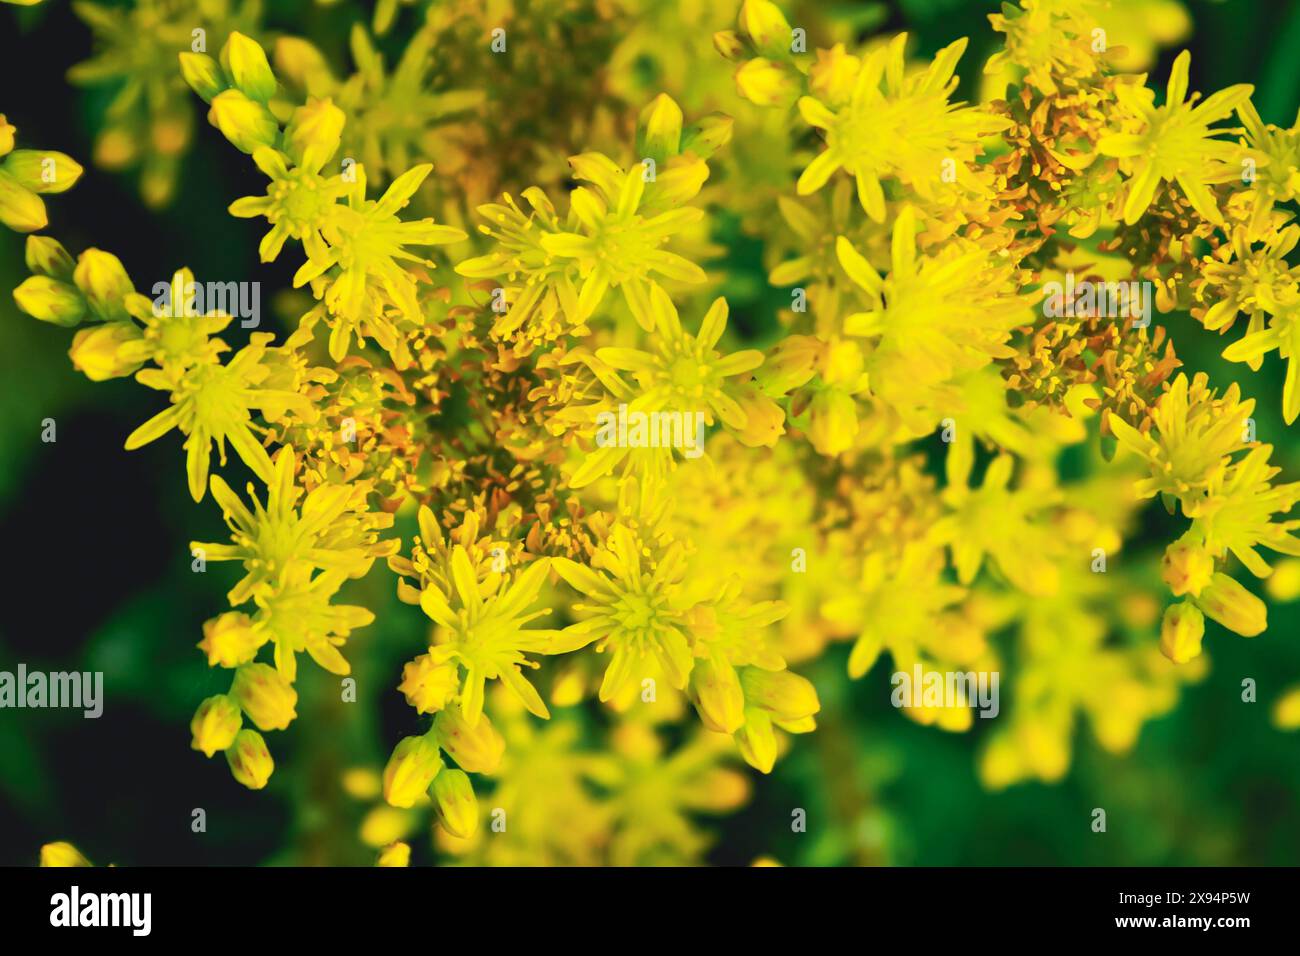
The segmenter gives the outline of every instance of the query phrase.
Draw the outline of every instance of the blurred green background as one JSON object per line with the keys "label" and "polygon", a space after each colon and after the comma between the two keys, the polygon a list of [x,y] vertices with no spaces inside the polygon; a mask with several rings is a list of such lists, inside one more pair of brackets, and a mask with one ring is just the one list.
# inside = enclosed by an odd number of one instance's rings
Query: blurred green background
{"label": "blurred green background", "polygon": [[[353,638],[360,700],[381,701],[342,719],[316,668],[302,669],[300,720],[273,741],[278,770],[266,792],[252,794],[233,781],[220,758],[210,761],[189,750],[188,719],[200,699],[226,689],[195,648],[204,620],[225,609],[223,594],[236,577],[221,566],[192,574],[187,542],[225,537],[218,510],[190,501],[175,435],[131,454],[121,450],[124,437],[159,408],[159,397],[127,379],[93,385],[72,369],[66,354],[71,334],[18,313],[8,292],[0,296],[0,538],[5,550],[0,669],[103,670],[108,697],[101,719],[61,711],[0,711],[0,864],[33,864],[40,844],[66,838],[99,864],[370,863],[374,855],[354,837],[363,807],[340,793],[338,774],[352,764],[381,766],[393,741],[410,731],[412,715],[391,684],[424,633],[419,615],[395,602],[388,577],[378,571],[352,592],[384,621]],[[988,794],[976,780],[974,754],[982,728],[954,736],[914,725],[888,706],[888,674],[879,667],[860,683],[847,681],[843,645],[803,672],[816,682],[824,705],[818,733],[802,738],[769,778],[758,778],[752,803],[716,824],[711,862],[746,865],[759,855],[804,865],[860,864],[1295,864],[1300,846],[1300,736],[1269,725],[1269,702],[1300,678],[1300,606],[1272,604],[1267,634],[1247,641],[1211,625],[1205,643],[1213,665],[1207,680],[1186,689],[1176,711],[1147,725],[1134,752],[1121,758],[1105,755],[1081,730],[1070,775],[1058,786],[1027,784]],[[225,279],[262,281],[264,296],[289,285],[290,263],[262,268],[255,259],[261,226],[225,215],[229,200],[262,190],[258,173],[200,119],[175,204],[159,214],[143,209],[132,176],[107,174],[89,165],[76,190],[50,200],[51,231],[75,252],[92,245],[112,250],[145,289],[183,264]],[[71,89],[63,73],[91,53],[88,32],[61,0],[35,11],[0,10],[0,108],[19,129],[21,145],[58,148],[85,162],[105,94]],[[1300,5],[1191,2],[1193,90],[1252,81],[1264,120],[1291,126],[1300,94]],[[925,55],[962,34],[973,38],[966,64],[982,63],[997,42],[985,18],[997,5],[957,0],[906,0],[885,9],[882,29],[908,28]],[[731,296],[738,326],[760,336],[786,294],[768,288],[755,251],[738,238],[730,242]],[[1258,398],[1258,436],[1275,444],[1285,478],[1300,478],[1300,447],[1280,420],[1281,363],[1273,355],[1261,373],[1240,377],[1245,395]],[[1187,370],[1205,370],[1222,387],[1243,370],[1217,358],[1223,342],[1177,313],[1166,317]],[[270,7],[268,26],[307,34],[336,28],[362,14],[287,2]],[[21,237],[0,231],[0,287],[9,290],[25,277]],[[808,809],[809,833],[790,833],[789,807]],[[1108,833],[1094,835],[1088,826],[1094,806],[1108,809]],[[191,810],[206,809],[208,833],[190,833]],[[1241,702],[1241,681],[1257,681],[1259,703]],[[1162,83],[1176,50],[1165,50],[1152,73]],[[40,441],[45,418],[57,421],[57,442]],[[962,92],[969,97],[977,69],[964,67]],[[416,861],[428,859],[428,840],[416,836]],[[724,3],[717,28],[729,27],[734,10]],[[1144,543],[1153,562],[1165,541],[1153,539]]]}

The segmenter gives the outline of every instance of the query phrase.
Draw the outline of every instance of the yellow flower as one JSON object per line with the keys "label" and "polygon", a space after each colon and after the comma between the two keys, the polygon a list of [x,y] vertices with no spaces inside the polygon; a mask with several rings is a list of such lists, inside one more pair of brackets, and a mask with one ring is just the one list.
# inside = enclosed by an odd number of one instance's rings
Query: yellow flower
{"label": "yellow flower", "polygon": [[1007,127],[1008,121],[974,107],[963,107],[948,101],[958,82],[952,74],[968,42],[964,37],[941,50],[926,70],[907,75],[903,56],[908,34],[900,33],[884,48],[877,49],[862,60],[848,101],[832,106],[810,95],[799,99],[799,110],[806,123],[825,132],[826,147],[801,174],[796,187],[800,196],[816,192],[841,167],[855,178],[860,205],[875,222],[885,221],[886,207],[882,179],[894,177],[926,199],[931,199],[945,161],[952,161],[956,182],[980,192],[983,188],[969,168],[982,151],[980,139]]}
{"label": "yellow flower", "polygon": [[673,234],[701,220],[703,212],[691,207],[666,210],[647,217],[641,207],[647,187],[647,171],[638,165],[624,173],[603,156],[586,156],[574,171],[581,178],[590,177],[591,185],[577,188],[570,195],[570,209],[575,229],[542,234],[539,243],[545,252],[561,260],[574,260],[581,280],[574,319],[582,322],[598,308],[610,286],[621,288],[629,308],[645,330],[655,327],[650,298],[663,289],[652,275],[660,275],[679,282],[698,283],[706,279],[703,269],[679,255],[660,248]]}
{"label": "yellow flower", "polygon": [[[1104,155],[1122,158],[1130,175],[1129,191],[1122,210],[1125,223],[1135,224],[1150,205],[1161,182],[1177,182],[1194,209],[1206,220],[1220,225],[1224,221],[1210,186],[1238,179],[1242,175],[1240,161],[1248,153],[1235,143],[1214,138],[1224,130],[1210,130],[1210,124],[1227,117],[1238,107],[1247,102],[1254,89],[1250,84],[1236,84],[1212,95],[1199,105],[1195,105],[1200,94],[1187,95],[1190,54],[1186,49],[1176,57],[1169,76],[1164,105],[1155,108],[1153,91],[1142,85],[1143,75],[1137,84],[1118,84],[1114,90],[1123,109],[1141,126],[1137,132],[1110,133],[1097,141],[1097,150]],[[1261,156],[1256,159],[1261,165],[1267,160]]]}
{"label": "yellow flower", "polygon": [[918,223],[914,207],[909,205],[900,212],[892,230],[891,269],[885,278],[842,236],[837,241],[838,259],[852,281],[864,291],[870,310],[849,315],[843,322],[844,334],[872,339],[874,346],[865,366],[873,391],[899,410],[908,410],[936,400],[934,390],[959,374],[982,368],[995,359],[1011,357],[1016,353],[1006,344],[1014,327],[1028,322],[1030,297],[1017,292],[1011,265],[991,262],[986,251],[955,239],[945,244],[936,255],[918,254],[916,239]]}
{"label": "yellow flower", "polygon": [[295,408],[305,415],[311,415],[311,405],[298,393],[261,387],[271,372],[264,364],[271,333],[253,333],[251,341],[226,364],[200,363],[187,370],[177,384],[162,370],[145,370],[137,373],[137,379],[152,388],[171,390],[171,407],[147,421],[128,436],[124,448],[134,450],[177,428],[186,436],[187,472],[191,497],[201,502],[207,487],[212,443],[216,442],[221,463],[225,465],[225,446],[227,441],[260,479],[269,484],[275,479],[270,457],[256,435],[251,421],[252,410],[270,405]]}
{"label": "yellow flower", "polygon": [[497,593],[485,599],[465,548],[458,544],[452,549],[450,563],[451,587],[445,592],[430,584],[420,595],[421,609],[442,628],[428,656],[437,664],[455,661],[465,670],[459,696],[461,709],[468,724],[475,727],[482,713],[485,682],[498,677],[537,717],[550,717],[543,700],[521,672],[521,666],[538,667],[524,655],[531,653],[549,654],[554,631],[524,628],[527,623],[550,613],[549,609],[530,611],[551,567],[547,559],[536,559]]}
{"label": "yellow flower", "polygon": [[346,205],[336,206],[322,230],[328,250],[308,249],[309,258],[294,276],[294,287],[300,287],[338,268],[337,274],[326,277],[324,302],[336,319],[329,342],[330,356],[336,361],[342,360],[348,351],[353,333],[360,332],[363,320],[370,334],[386,349],[396,344],[391,325],[381,319],[381,292],[410,322],[423,323],[414,278],[398,261],[433,264],[406,250],[406,246],[447,244],[465,240],[467,234],[454,227],[435,224],[431,218],[404,222],[396,214],[405,207],[432,169],[432,164],[420,164],[392,181],[379,200],[366,200],[366,174],[360,163],[353,168],[354,181],[346,185]]}
{"label": "yellow flower", "polygon": [[1245,425],[1254,410],[1254,399],[1240,401],[1240,387],[1234,382],[1220,399],[1208,384],[1208,376],[1198,372],[1190,382],[1186,375],[1180,374],[1158,400],[1150,413],[1151,431],[1144,434],[1115,415],[1109,415],[1110,428],[1121,445],[1145,459],[1151,476],[1138,482],[1137,491],[1143,497],[1167,494],[1182,499],[1185,508],[1193,495],[1203,491],[1228,462],[1232,454],[1247,447]]}
{"label": "yellow flower", "polygon": [[552,564],[560,576],[586,598],[572,606],[580,621],[564,629],[556,643],[558,653],[573,651],[594,643],[597,652],[613,651],[598,693],[601,701],[607,701],[640,675],[648,656],[656,661],[675,688],[684,688],[695,660],[685,632],[685,608],[681,584],[685,569],[681,545],[671,546],[655,561],[642,561],[642,543],[629,527],[617,523],[589,567],[567,558],[556,558]]}
{"label": "yellow flower", "polygon": [[391,514],[369,511],[366,499],[367,488],[343,484],[321,484],[304,495],[295,482],[295,455],[287,445],[276,453],[265,507],[249,487],[250,510],[218,475],[211,478],[211,490],[231,531],[232,544],[191,542],[191,550],[201,550],[208,561],[240,560],[247,574],[227,595],[233,607],[246,602],[259,586],[276,586],[291,567],[299,565],[313,569],[338,571],[353,579],[366,575],[376,558],[393,554],[400,543],[397,539],[379,540],[379,533],[393,525]]}

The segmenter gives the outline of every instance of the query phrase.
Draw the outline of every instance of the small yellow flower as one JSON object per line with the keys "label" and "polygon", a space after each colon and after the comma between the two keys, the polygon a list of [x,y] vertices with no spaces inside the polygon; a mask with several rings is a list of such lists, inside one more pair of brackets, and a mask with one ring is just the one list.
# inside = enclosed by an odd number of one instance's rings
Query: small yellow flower
{"label": "small yellow flower", "polygon": [[239,705],[228,695],[215,695],[204,700],[195,713],[191,723],[192,739],[192,749],[200,751],[209,758],[219,751],[224,751],[233,745],[243,723]]}
{"label": "small yellow flower", "polygon": [[[1210,124],[1227,117],[1238,107],[1247,102],[1254,89],[1250,84],[1236,84],[1214,94],[1196,106],[1199,93],[1187,97],[1190,54],[1186,49],[1176,57],[1169,76],[1164,105],[1155,108],[1153,91],[1141,84],[1119,84],[1114,89],[1122,107],[1141,125],[1138,132],[1112,133],[1102,137],[1096,145],[1101,154],[1124,159],[1130,172],[1129,191],[1122,210],[1125,223],[1135,224],[1150,205],[1161,181],[1177,182],[1194,209],[1207,220],[1220,225],[1224,221],[1210,186],[1240,178],[1240,160],[1247,155],[1245,149],[1230,141],[1214,138],[1224,130],[1210,130]],[[1267,158],[1258,156],[1261,166]]]}

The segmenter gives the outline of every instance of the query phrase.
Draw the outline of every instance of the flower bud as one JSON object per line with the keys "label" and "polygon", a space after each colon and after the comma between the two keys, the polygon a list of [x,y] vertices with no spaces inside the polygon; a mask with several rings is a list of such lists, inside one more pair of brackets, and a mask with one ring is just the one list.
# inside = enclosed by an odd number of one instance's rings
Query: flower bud
{"label": "flower bud", "polygon": [[238,667],[229,693],[258,728],[264,731],[281,730],[286,729],[296,716],[297,693],[293,687],[274,667],[260,663],[249,663]]}
{"label": "flower bud", "polygon": [[643,109],[639,116],[638,149],[643,155],[651,157],[661,162],[666,158],[677,154],[681,145],[683,116],[680,106],[668,95],[661,93]]}
{"label": "flower bud", "polygon": [[460,767],[469,772],[491,774],[497,769],[505,750],[505,740],[491,723],[486,714],[481,715],[477,724],[471,727],[466,721],[458,704],[454,704],[439,712],[435,719],[433,732],[441,748],[450,755]]}
{"label": "flower bud", "polygon": [[822,342],[813,336],[793,335],[782,340],[770,353],[763,364],[754,374],[761,387],[771,396],[783,395],[807,383],[813,376],[824,347]]}
{"label": "flower bud", "polygon": [[459,667],[455,661],[446,661],[439,664],[434,662],[429,654],[424,654],[407,663],[403,670],[403,679],[397,689],[405,695],[408,703],[420,713],[431,713],[442,710],[458,688]]}
{"label": "flower bud", "polygon": [[771,719],[766,711],[751,707],[744,710],[744,724],[734,736],[743,757],[751,766],[763,773],[770,773],[775,764],[777,753],[777,743]]}
{"label": "flower bud", "polygon": [[404,868],[410,865],[411,850],[409,845],[399,841],[384,846],[379,854],[375,865],[379,867],[393,867]]}
{"label": "flower bud", "polygon": [[1166,608],[1161,628],[1160,647],[1163,654],[1175,664],[1183,664],[1200,655],[1204,629],[1204,617],[1201,611],[1188,600]]}
{"label": "flower bud", "polygon": [[16,133],[16,129],[13,125],[9,124],[4,114],[0,114],[0,156],[4,156],[14,148]]}
{"label": "flower bud", "polygon": [[1214,558],[1205,548],[1184,540],[1178,540],[1166,548],[1162,561],[1162,577],[1175,596],[1198,595],[1210,581],[1214,573]]}
{"label": "flower bud", "polygon": [[204,639],[197,645],[207,655],[209,666],[232,668],[251,661],[264,641],[259,632],[254,629],[248,615],[238,612],[227,612],[205,622],[203,626]]}
{"label": "flower bud", "polygon": [[758,707],[770,712],[779,721],[798,721],[817,713],[821,709],[815,686],[805,678],[786,670],[769,671],[754,667],[746,667],[741,674],[741,682],[747,705]]}
{"label": "flower bud", "polygon": [[0,222],[15,232],[26,233],[38,231],[47,225],[48,219],[43,201],[38,195],[21,184],[0,168]]}
{"label": "flower bud", "polygon": [[74,367],[93,381],[101,381],[130,375],[140,368],[142,362],[126,360],[119,357],[120,346],[143,339],[140,329],[129,321],[106,323],[79,330],[75,336],[69,352]]}
{"label": "flower bud", "polygon": [[400,741],[392,753],[383,773],[383,790],[386,801],[393,807],[410,808],[424,794],[443,768],[437,743],[428,735],[418,737],[409,736]]}
{"label": "flower bud", "polygon": [[188,52],[179,53],[180,68],[183,78],[190,88],[206,102],[210,104],[214,97],[228,88],[228,84],[217,61],[207,54]]}
{"label": "flower bud", "polygon": [[737,17],[741,35],[749,39],[755,48],[764,56],[781,58],[790,54],[792,39],[792,30],[780,9],[769,0],[745,0]]}
{"label": "flower bud", "polygon": [[234,743],[225,752],[231,772],[235,780],[247,788],[254,790],[261,790],[270,779],[274,769],[274,764],[263,737],[252,729],[242,729],[236,736]]}
{"label": "flower bud", "polygon": [[191,722],[192,748],[200,751],[210,758],[218,751],[224,751],[233,745],[242,725],[242,718],[238,704],[229,696],[220,693],[204,700],[197,709]]}
{"label": "flower bud", "polygon": [[312,99],[295,110],[285,131],[285,147],[297,163],[311,169],[318,169],[333,156],[339,147],[345,120],[343,112],[328,99],[322,100]]}
{"label": "flower bud", "polygon": [[1253,637],[1265,630],[1267,622],[1267,608],[1263,602],[1232,577],[1221,572],[1214,574],[1210,582],[1196,598],[1196,603],[1204,613],[1231,630],[1245,637]]}
{"label": "flower bud", "polygon": [[856,404],[852,396],[838,388],[829,388],[816,392],[810,407],[810,418],[809,437],[817,453],[827,456],[835,456],[851,447],[858,432]]}
{"label": "flower bud", "polygon": [[745,54],[745,47],[739,36],[732,30],[714,32],[712,39],[715,50],[726,59],[734,61],[742,58]]}
{"label": "flower bud", "polygon": [[433,800],[438,820],[446,830],[454,836],[463,839],[471,838],[477,829],[479,816],[477,800],[468,775],[460,770],[452,768],[435,779],[429,793]]}
{"label": "flower bud", "polygon": [[315,95],[316,89],[324,89],[335,85],[327,62],[318,49],[308,41],[297,37],[281,36],[276,39],[274,49],[275,71],[290,83],[306,90],[309,95]]}
{"label": "flower bud", "polygon": [[65,327],[75,327],[85,315],[85,300],[72,285],[44,275],[33,275],[24,280],[13,292],[14,300],[21,310],[39,320]]}
{"label": "flower bud", "polygon": [[785,412],[777,403],[761,392],[757,386],[747,383],[736,386],[731,395],[747,415],[744,428],[736,431],[736,435],[742,443],[749,447],[774,446],[779,436],[784,433]]}
{"label": "flower bud", "polygon": [[713,658],[701,658],[696,661],[691,673],[690,683],[692,696],[705,727],[716,732],[731,734],[740,729],[745,720],[745,698],[739,678],[733,666],[724,660]]}
{"label": "flower bud", "polygon": [[70,843],[61,841],[43,845],[40,850],[40,859],[39,866],[44,867],[92,867],[91,862]]}
{"label": "flower bud", "polygon": [[83,167],[65,154],[55,151],[31,150],[24,149],[11,152],[3,161],[3,169],[19,183],[36,193],[61,193],[71,188],[83,174]]}
{"label": "flower bud", "polygon": [[61,243],[51,237],[34,235],[28,236],[25,247],[25,264],[31,273],[71,281],[75,264],[74,260]]}
{"label": "flower bud", "polygon": [[92,248],[86,250],[79,256],[73,277],[77,287],[85,297],[92,313],[103,321],[123,321],[129,318],[123,303],[124,298],[135,291],[133,285],[121,261],[110,253]]}
{"label": "flower bud", "polygon": [[221,64],[233,84],[249,98],[264,104],[274,95],[277,83],[264,51],[256,41],[237,31],[233,31],[220,52]]}
{"label": "flower bud", "polygon": [[208,118],[236,148],[251,155],[258,147],[273,146],[280,129],[274,117],[263,105],[249,98],[239,89],[228,89],[213,98]]}
{"label": "flower bud", "polygon": [[702,159],[707,159],[731,140],[734,126],[734,118],[719,112],[714,112],[704,116],[689,128],[683,136],[680,147],[682,153],[689,152]]}
{"label": "flower bud", "polygon": [[1272,709],[1271,715],[1274,726],[1282,730],[1293,730],[1300,729],[1300,686],[1294,686],[1282,694],[1275,703]]}
{"label": "flower bud", "polygon": [[741,96],[758,106],[787,106],[794,102],[799,93],[799,82],[793,70],[782,65],[763,58],[757,58],[747,62],[738,69],[735,75],[736,88]]}

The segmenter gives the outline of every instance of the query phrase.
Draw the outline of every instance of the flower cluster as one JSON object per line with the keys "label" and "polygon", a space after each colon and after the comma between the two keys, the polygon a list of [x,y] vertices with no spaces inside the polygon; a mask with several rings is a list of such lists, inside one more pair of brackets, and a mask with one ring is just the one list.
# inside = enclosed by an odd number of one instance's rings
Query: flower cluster
{"label": "flower cluster", "polygon": [[[355,768],[343,785],[370,809],[361,833],[386,865],[406,865],[422,808],[437,820],[439,851],[475,863],[691,862],[707,848],[694,816],[739,806],[750,786],[741,764],[766,774],[824,710],[818,686],[797,671],[825,657],[856,679],[878,669],[1005,674],[1006,714],[984,741],[977,767],[987,787],[1065,775],[1081,716],[1102,749],[1123,753],[1204,669],[1205,617],[1247,637],[1266,630],[1266,606],[1233,573],[1270,574],[1259,548],[1300,557],[1299,483],[1282,483],[1243,386],[1180,367],[1173,343],[1248,323],[1222,357],[1258,370],[1275,349],[1289,364],[1280,406],[1287,424],[1300,415],[1300,266],[1294,265],[1300,133],[1263,123],[1245,85],[1189,95],[1190,54],[1179,53],[1160,97],[1140,72],[1155,44],[1103,1],[1006,3],[990,24],[1002,38],[977,103],[957,99],[966,39],[915,62],[906,34],[814,47],[771,0],[744,0],[734,26],[718,22],[696,86],[663,69],[658,90],[600,88],[583,104],[583,70],[565,71],[566,90],[524,49],[530,32],[591,30],[574,48],[620,62],[639,41],[604,4],[569,3],[555,21],[521,2],[500,30],[431,6],[390,71],[364,26],[352,31],[353,75],[342,80],[312,42],[282,35],[269,56],[224,3],[207,6],[218,56],[176,41],[169,4],[139,2],[148,40],[170,50],[166,70],[117,51],[128,28],[83,5],[108,50],[75,72],[82,81],[128,76],[95,151],[109,165],[144,158],[149,195],[163,200],[189,133],[178,77],[207,104],[209,122],[267,178],[265,194],[232,199],[231,216],[265,221],[260,259],[293,258],[296,299],[285,336],[256,331],[235,348],[231,315],[207,307],[186,268],[146,298],[112,254],[32,235],[17,305],[34,318],[73,328],[72,363],[93,380],[133,376],[167,404],[125,439],[129,450],[179,431],[193,500],[215,499],[230,540],[190,544],[195,562],[238,562],[242,573],[198,644],[211,666],[231,671],[230,690],[203,700],[193,718],[193,745],[254,790],[270,781],[274,763],[262,735],[297,718],[300,651],[333,676],[352,673],[342,648],[361,627],[390,642],[383,620],[343,596],[381,557],[425,636],[388,683],[409,703],[409,728],[383,766]],[[12,150],[13,129],[0,120],[0,222],[28,233],[47,225],[40,195],[71,187],[81,169],[63,154]],[[1135,545],[1138,516],[1154,497],[1188,526],[1160,557]],[[971,698],[905,707],[905,717],[954,733],[974,726]],[[734,280],[724,245],[738,234],[759,249],[768,298]],[[562,124],[528,87],[530,69],[580,117]],[[475,66],[508,73],[499,102],[467,84]],[[1122,310],[1049,287],[1134,290]],[[252,476],[243,495],[228,483],[227,444]],[[406,15],[391,1],[375,13],[378,34]],[[1177,601],[1161,611],[1156,566]],[[1107,48],[1107,29],[1132,32],[1131,44]],[[756,314],[775,294],[790,305]],[[82,859],[51,844],[50,859]]]}

